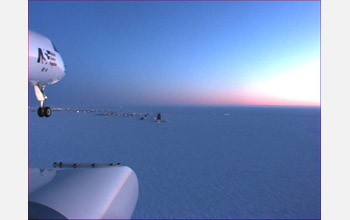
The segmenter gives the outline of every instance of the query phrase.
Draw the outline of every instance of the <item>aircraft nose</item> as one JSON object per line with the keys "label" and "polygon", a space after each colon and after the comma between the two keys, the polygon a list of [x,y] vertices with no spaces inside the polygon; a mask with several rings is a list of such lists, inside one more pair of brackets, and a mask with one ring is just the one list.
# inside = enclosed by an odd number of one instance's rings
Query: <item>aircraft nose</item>
{"label": "aircraft nose", "polygon": [[61,78],[65,76],[66,67],[61,56],[58,54],[57,60],[57,64],[60,70],[61,76]]}

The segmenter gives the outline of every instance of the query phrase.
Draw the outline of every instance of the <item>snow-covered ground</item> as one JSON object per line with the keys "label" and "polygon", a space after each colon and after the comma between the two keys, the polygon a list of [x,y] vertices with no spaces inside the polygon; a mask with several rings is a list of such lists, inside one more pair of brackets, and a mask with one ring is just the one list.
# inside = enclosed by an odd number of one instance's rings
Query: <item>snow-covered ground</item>
{"label": "snow-covered ground", "polygon": [[[133,218],[216,218],[244,219],[251,218],[320,218],[320,144],[320,108],[220,107],[135,107],[114,110],[126,113],[151,113],[146,120],[139,120],[141,116],[134,117],[100,116],[93,112],[87,113],[77,113],[73,111],[55,111],[50,118],[39,118],[35,112],[29,110],[29,167],[51,167],[53,162],[93,162],[100,163],[119,162],[132,168],[138,176],[140,191],[139,198]],[[166,122],[156,123],[153,119],[159,111]]]}

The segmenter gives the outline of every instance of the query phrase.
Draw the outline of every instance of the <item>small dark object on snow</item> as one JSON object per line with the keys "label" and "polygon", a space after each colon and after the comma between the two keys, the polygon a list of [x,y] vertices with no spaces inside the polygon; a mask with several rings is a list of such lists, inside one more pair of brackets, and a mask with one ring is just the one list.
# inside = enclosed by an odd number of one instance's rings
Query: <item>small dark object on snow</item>
{"label": "small dark object on snow", "polygon": [[147,118],[149,114],[149,113],[145,114],[140,120],[143,120]]}

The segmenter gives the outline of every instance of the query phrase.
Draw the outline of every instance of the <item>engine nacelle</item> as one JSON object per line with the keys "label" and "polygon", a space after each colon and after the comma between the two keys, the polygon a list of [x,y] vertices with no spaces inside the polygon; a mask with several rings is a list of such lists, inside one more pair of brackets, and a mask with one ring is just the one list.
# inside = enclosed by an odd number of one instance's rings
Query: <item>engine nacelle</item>
{"label": "engine nacelle", "polygon": [[46,169],[34,168],[29,168],[29,219],[130,219],[137,203],[139,189],[137,176],[132,169],[126,166],[106,165],[83,165],[73,164]]}

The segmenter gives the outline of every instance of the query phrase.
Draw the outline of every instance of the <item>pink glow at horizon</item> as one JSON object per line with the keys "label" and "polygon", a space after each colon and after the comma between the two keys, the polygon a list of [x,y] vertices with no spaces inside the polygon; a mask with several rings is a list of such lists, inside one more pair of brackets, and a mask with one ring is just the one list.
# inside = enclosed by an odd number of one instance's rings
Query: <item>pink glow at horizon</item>
{"label": "pink glow at horizon", "polygon": [[231,89],[219,88],[197,91],[193,91],[180,95],[184,98],[178,100],[178,104],[203,105],[247,105],[282,106],[320,106],[320,70],[319,61],[315,61],[303,66],[299,66],[262,79],[247,83],[240,83],[240,86]]}
{"label": "pink glow at horizon", "polygon": [[228,95],[225,97],[213,95],[204,97],[199,99],[192,97],[194,98],[187,97],[186,101],[178,104],[204,105],[242,105],[255,106],[257,105],[266,106],[316,106],[314,107],[320,106],[320,102],[309,101],[291,100],[265,96],[257,95],[253,95],[241,93],[238,93],[234,95]]}

